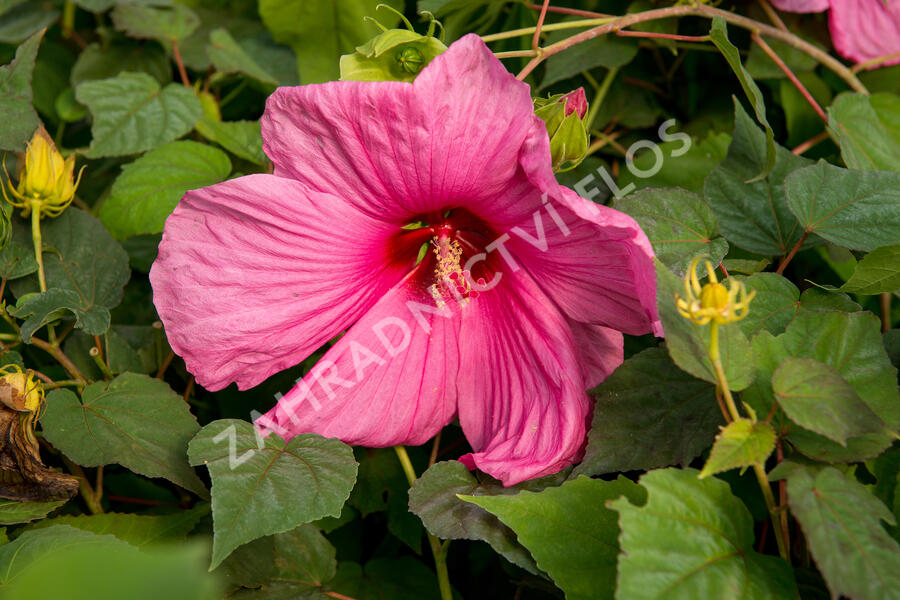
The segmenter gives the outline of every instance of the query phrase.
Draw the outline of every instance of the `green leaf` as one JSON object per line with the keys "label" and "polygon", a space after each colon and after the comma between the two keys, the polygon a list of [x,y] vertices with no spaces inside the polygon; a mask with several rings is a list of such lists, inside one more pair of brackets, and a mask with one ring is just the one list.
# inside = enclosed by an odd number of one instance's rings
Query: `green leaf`
{"label": "green leaf", "polygon": [[67,502],[67,500],[54,501],[50,502],[23,502],[0,499],[0,524],[5,525],[25,523],[39,519],[43,519],[48,514],[61,506]]}
{"label": "green leaf", "polygon": [[715,265],[727,254],[728,246],[724,239],[718,236],[718,223],[712,212],[699,195],[677,188],[651,188],[636,192],[616,201],[615,208],[633,217],[648,236],[658,259],[678,275],[683,276],[693,258],[700,255],[710,256]]}
{"label": "green leaf", "polygon": [[596,475],[634,470],[642,470],[678,464],[687,464],[711,444],[722,418],[711,384],[693,378],[677,367],[663,348],[650,348],[628,359],[591,393],[595,401],[593,421],[584,457],[574,474]]}
{"label": "green leaf", "polygon": [[[634,41],[615,36],[598,36],[592,39],[574,46],[566,51],[549,57],[546,61],[546,70],[540,87],[545,88],[555,83],[575,76],[582,72],[601,67],[608,69],[621,67],[632,61],[637,54],[638,46]],[[549,45],[572,35],[576,31],[568,29],[548,33],[544,45]],[[566,18],[559,22],[577,20],[577,18]]]}
{"label": "green leaf", "polygon": [[409,490],[409,510],[421,518],[427,530],[432,534],[443,539],[464,539],[485,541],[498,553],[511,562],[535,574],[540,573],[533,558],[517,541],[516,534],[496,517],[479,506],[460,500],[458,496],[474,496],[511,494],[515,492],[515,488],[504,488],[501,484],[480,483],[464,465],[456,460],[437,463],[424,472]]}
{"label": "green leaf", "polygon": [[29,530],[63,525],[101,535],[111,535],[135,547],[142,547],[163,542],[183,542],[199,521],[209,513],[209,504],[203,503],[191,509],[164,515],[145,515],[118,513],[108,513],[92,515],[67,515],[43,520],[30,525]]}
{"label": "green leaf", "polygon": [[[328,585],[329,589],[356,600],[440,600],[438,582],[431,569],[412,557],[407,556],[399,558],[377,558],[370,561],[362,568],[357,563],[339,562],[337,575]],[[327,600],[327,596],[320,599]]]}
{"label": "green leaf", "polygon": [[784,180],[788,174],[812,163],[780,146],[776,146],[776,163],[763,179],[752,182],[747,181],[765,167],[765,137],[735,99],[735,119],[733,136],[726,160],[707,177],[704,189],[704,197],[718,219],[721,233],[730,242],[750,252],[764,256],[785,255],[791,250],[803,234],[803,229],[788,208],[784,191]]}
{"label": "green leaf", "polygon": [[799,425],[825,436],[845,446],[847,439],[869,433],[885,432],[886,426],[834,368],[810,358],[789,358],[780,364],[772,375],[772,386],[779,405],[791,419]]}
{"label": "green leaf", "polygon": [[89,300],[80,296],[73,290],[57,288],[52,288],[39,294],[22,296],[14,307],[8,307],[9,314],[17,318],[26,320],[20,325],[21,339],[27,343],[31,343],[33,333],[42,326],[57,321],[62,315],[62,311],[69,311],[76,317],[75,326],[92,335],[101,335],[108,330],[110,323],[110,315],[107,309],[91,305]]}
{"label": "green leaf", "polygon": [[885,530],[880,521],[896,524],[894,516],[866,487],[831,466],[820,470],[792,464],[787,476],[787,490],[790,507],[801,526],[816,564],[827,582],[833,597],[844,596],[862,600],[884,600],[900,598],[900,546]]}
{"label": "green leaf", "polygon": [[41,124],[33,105],[32,76],[39,45],[44,32],[40,30],[29,38],[17,48],[15,57],[10,64],[0,67],[0,112],[4,119],[4,125],[0,130],[0,150],[24,151],[27,143]]}
{"label": "green leaf", "polygon": [[37,271],[38,267],[33,248],[16,241],[11,241],[8,245],[0,251],[0,277],[9,280],[15,279],[29,275]]}
{"label": "green leaf", "polygon": [[[657,303],[661,320],[666,336],[666,348],[677,366],[695,377],[716,384],[717,378],[712,363],[709,358],[709,345],[710,325],[698,325],[680,315],[676,307],[676,296],[683,297],[685,293],[683,281],[670,272],[660,261],[654,259],[657,276]],[[719,343],[721,360],[730,388],[735,391],[743,390],[751,384],[755,375],[754,365],[746,359],[750,354],[750,342],[735,322],[719,326]]]}
{"label": "green leaf", "polygon": [[85,154],[88,158],[127,155],[145,151],[175,139],[190,131],[203,113],[200,102],[191,89],[179,84],[172,83],[161,89],[157,81],[145,73],[123,73],[113,78],[81,83],[76,89],[76,100],[89,107],[94,119],[92,130],[93,141]]}
{"label": "green leaf", "polygon": [[192,465],[205,464],[209,469],[212,482],[212,505],[214,525],[214,537],[211,569],[215,567],[237,547],[262,536],[291,530],[299,525],[327,516],[338,516],[356,480],[357,466],[349,447],[335,439],[326,439],[314,434],[301,434],[286,442],[273,433],[258,445],[255,429],[251,423],[226,418],[206,425],[191,441],[188,453]]}
{"label": "green leaf", "polygon": [[270,86],[279,86],[279,81],[261,66],[240,46],[226,29],[219,28],[212,31],[209,37],[209,43],[206,48],[206,52],[215,68],[222,73],[242,73]]}
{"label": "green leaf", "polygon": [[742,65],[739,51],[728,39],[726,21],[720,17],[714,17],[710,33],[710,38],[725,58],[729,65],[737,76],[745,93],[753,108],[758,121],[765,128],[765,160],[762,165],[762,170],[746,182],[752,183],[766,179],[776,166],[776,146],[774,140],[774,133],[766,118],[766,111],[762,94],[751,75]]}
{"label": "green leaf", "polygon": [[226,150],[239,157],[261,166],[268,165],[268,159],[262,148],[262,141],[259,121],[215,121],[204,117],[196,124],[196,130],[207,139],[220,145]]}
{"label": "green leaf", "polygon": [[36,598],[64,597],[68,600],[91,600],[121,597],[125,589],[129,600],[148,600],[160,598],[190,598],[194,600],[212,600],[222,597],[216,581],[202,570],[201,566],[206,549],[202,543],[183,544],[140,550],[112,536],[97,535],[62,525],[25,532],[14,541],[0,547],[0,592],[6,600],[32,600]]}
{"label": "green leaf", "polygon": [[34,1],[25,1],[3,13],[0,19],[0,43],[9,44],[18,44],[31,36],[39,34],[57,20],[60,12],[43,3]]}
{"label": "green leaf", "polygon": [[329,541],[312,525],[306,524],[287,532],[275,535],[271,538],[274,543],[275,569],[268,583],[263,584],[259,590],[241,592],[229,597],[237,600],[246,599],[263,600],[293,600],[301,598],[320,598],[315,593],[335,577],[337,570],[336,551]]}
{"label": "green leaf", "polygon": [[831,165],[824,161],[792,173],[784,182],[788,206],[808,232],[813,232],[831,242],[850,249],[870,251],[882,246],[900,243],[900,211],[896,210],[900,202],[900,173],[854,171]]}
{"label": "green leaf", "polygon": [[640,177],[627,168],[620,171],[618,182],[620,189],[624,190],[633,183],[638,190],[648,187],[678,187],[697,193],[703,193],[704,181],[714,168],[726,158],[731,138],[728,133],[711,133],[701,140],[694,139],[685,153],[683,140],[665,141],[657,145],[665,160],[660,162],[656,152],[636,152],[633,164],[637,173],[647,173],[659,168],[652,177]]}
{"label": "green leaf", "polygon": [[703,478],[728,470],[751,466],[758,463],[763,464],[774,449],[776,434],[772,426],[764,422],[754,422],[749,419],[741,418],[730,423],[722,429],[717,437],[706,462],[698,477]]}
{"label": "green leaf", "polygon": [[609,503],[620,515],[622,553],[619,560],[617,597],[622,599],[711,600],[797,598],[797,591],[791,567],[779,558],[760,554],[753,549],[753,520],[745,505],[733,495],[728,484],[716,478],[698,479],[696,469],[650,471],[641,477],[640,484],[648,491],[648,502],[640,508],[623,498]]}
{"label": "green leaf", "polygon": [[[73,310],[85,330],[93,334],[101,334],[106,331],[110,320],[109,311],[121,302],[124,287],[130,276],[127,255],[96,218],[81,210],[70,208],[59,217],[47,220],[42,223],[45,272],[48,288],[47,292],[24,302],[16,308],[16,315],[33,314],[35,322],[44,321],[54,304]],[[10,286],[18,297],[39,291],[36,277],[15,280]],[[30,334],[39,325],[31,322],[22,335]]]}
{"label": "green leaf", "polygon": [[756,295],[751,302],[749,311],[745,317],[737,323],[743,332],[751,338],[760,331],[767,331],[773,334],[780,334],[788,324],[798,313],[801,307],[799,289],[786,278],[774,273],[757,273],[742,280],[749,291],[755,291]]}
{"label": "green leaf", "polygon": [[116,463],[147,477],[163,477],[203,496],[206,489],[186,460],[187,443],[199,429],[196,419],[190,412],[188,405],[162,380],[134,373],[126,373],[109,382],[97,382],[85,387],[80,400],[76,394],[66,389],[53,390],[47,397],[47,410],[41,422],[46,439],[76,463],[86,466],[99,466]]}
{"label": "green leaf", "polygon": [[[385,27],[392,28],[399,20],[389,11],[375,11],[379,0],[259,0],[259,14],[276,41],[291,46],[296,54],[301,80],[305,84],[337,80],[339,76],[339,60],[341,55],[353,52],[355,48],[377,33],[377,29],[363,20],[365,16],[376,17]],[[403,11],[403,3],[399,0],[390,0],[385,3],[398,10]]]}
{"label": "green leaf", "polygon": [[77,88],[79,84],[88,81],[112,78],[125,71],[146,73],[152,76],[161,84],[165,84],[172,80],[171,64],[163,48],[154,43],[114,43],[105,47],[94,42],[79,54],[70,74],[71,85]]}
{"label": "green leaf", "polygon": [[900,290],[900,245],[893,245],[879,248],[866,255],[858,264],[851,278],[841,287],[842,291],[864,295],[872,295]]}
{"label": "green leaf", "polygon": [[838,96],[828,110],[829,116],[829,127],[836,135],[845,164],[850,168],[867,171],[886,170],[900,172],[900,128],[891,119],[891,110],[896,114],[896,104],[900,99],[891,94],[881,93],[871,98],[861,94],[846,92]]}
{"label": "green leaf", "polygon": [[603,481],[581,477],[554,488],[549,488],[537,493],[525,491],[509,496],[466,496],[461,499],[485,508],[514,530],[520,542],[530,550],[540,568],[550,574],[557,586],[565,592],[567,600],[612,598],[615,587],[617,557],[619,553],[617,515],[605,506],[607,501],[624,496],[632,502],[643,502],[645,495],[639,486],[623,477],[613,481]]}
{"label": "green leaf", "polygon": [[[746,71],[754,79],[782,79],[788,77],[784,72],[762,49],[758,44],[752,44],[746,64]],[[818,64],[814,58],[782,41],[775,39],[771,39],[766,42],[786,64],[795,75],[807,72],[813,71]]]}
{"label": "green leaf", "polygon": [[225,180],[231,170],[231,163],[226,154],[219,149],[192,141],[175,141],[161,146],[125,166],[113,185],[111,193],[102,206],[99,216],[114,237],[122,239],[141,234],[162,232],[166,219],[187,191],[215,184]]}
{"label": "green leaf", "polygon": [[189,36],[200,24],[200,19],[191,9],[181,4],[175,4],[169,7],[156,7],[131,4],[119,3],[111,13],[111,17],[116,29],[125,32],[128,36],[140,39],[155,39],[165,44],[182,40]]}
{"label": "green leaf", "polygon": [[[772,384],[772,377],[779,365],[791,357],[814,359],[834,369],[868,407],[891,429],[896,430],[900,423],[900,396],[896,384],[896,370],[890,362],[882,344],[879,320],[870,313],[858,312],[854,313],[809,311],[802,313],[789,324],[784,334],[776,337],[763,331],[753,339],[753,358],[758,371],[756,382],[741,395],[760,414],[767,414],[775,400]],[[831,462],[854,462],[868,459],[878,454],[890,445],[892,438],[888,432],[872,433],[850,438],[845,446],[813,432],[794,426],[788,435],[788,440],[803,454],[813,459]]]}

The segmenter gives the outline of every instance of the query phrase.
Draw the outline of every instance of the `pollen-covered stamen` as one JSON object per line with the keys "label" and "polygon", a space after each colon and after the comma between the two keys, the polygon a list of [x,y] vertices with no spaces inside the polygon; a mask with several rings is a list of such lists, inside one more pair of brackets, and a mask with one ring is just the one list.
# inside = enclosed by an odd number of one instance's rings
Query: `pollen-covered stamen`
{"label": "pollen-covered stamen", "polygon": [[462,268],[463,251],[459,241],[454,238],[451,227],[443,226],[438,230],[438,234],[431,240],[432,250],[435,254],[436,260],[434,271],[434,283],[428,288],[438,307],[443,309],[452,298],[462,306],[478,296],[478,292],[470,287],[471,274]]}

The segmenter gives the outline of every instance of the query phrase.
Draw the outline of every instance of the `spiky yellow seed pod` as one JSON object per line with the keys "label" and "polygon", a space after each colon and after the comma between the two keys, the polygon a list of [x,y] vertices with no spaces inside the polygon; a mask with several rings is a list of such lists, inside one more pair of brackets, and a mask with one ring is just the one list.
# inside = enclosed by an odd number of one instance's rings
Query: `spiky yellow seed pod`
{"label": "spiky yellow seed pod", "polygon": [[707,259],[705,263],[710,281],[701,287],[697,270],[700,260],[699,256],[693,260],[684,279],[685,298],[676,295],[677,309],[682,316],[699,325],[705,325],[712,321],[719,324],[725,324],[743,319],[749,311],[749,305],[755,294],[755,290],[748,293],[744,284],[732,278],[727,280],[728,287],[718,282],[713,265]]}
{"label": "spiky yellow seed pod", "polygon": [[74,198],[75,192],[80,181],[80,171],[77,180],[74,173],[75,161],[74,154],[64,159],[42,125],[35,133],[26,150],[24,160],[18,174],[18,184],[14,188],[6,173],[7,186],[0,186],[7,202],[13,206],[22,209],[22,216],[28,216],[32,210],[39,210],[42,216],[55,217],[62,213]]}

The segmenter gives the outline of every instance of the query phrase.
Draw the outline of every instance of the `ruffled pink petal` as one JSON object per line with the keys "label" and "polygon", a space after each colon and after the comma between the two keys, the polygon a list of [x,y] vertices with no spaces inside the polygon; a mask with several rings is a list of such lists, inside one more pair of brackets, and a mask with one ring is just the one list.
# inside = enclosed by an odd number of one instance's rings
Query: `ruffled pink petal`
{"label": "ruffled pink petal", "polygon": [[587,324],[569,320],[573,335],[585,382],[586,389],[592,389],[604,381],[624,361],[624,345],[622,332],[600,326]]}
{"label": "ruffled pink petal", "polygon": [[388,233],[385,225],[365,216],[338,198],[309,190],[297,182],[270,175],[251,175],[187,193],[167,221],[158,255],[150,274],[155,303],[173,350],[185,359],[187,368],[206,389],[218,390],[235,381],[241,389],[251,388],[276,372],[295,365],[358,318],[404,274],[399,266],[390,267],[383,250]]}
{"label": "ruffled pink petal", "polygon": [[459,318],[448,308],[444,314],[437,314],[433,299],[426,300],[405,281],[396,285],[333,346],[296,387],[279,400],[278,405],[257,421],[257,426],[288,438],[300,433],[311,432],[338,438],[347,443],[375,447],[403,444],[416,445],[424,443],[452,420],[456,412],[457,378],[459,359]]}
{"label": "ruffled pink petal", "polygon": [[772,4],[780,10],[788,12],[799,13],[813,13],[828,10],[830,0],[771,0]]}
{"label": "ruffled pink petal", "polygon": [[[832,41],[837,51],[846,58],[861,63],[886,56],[900,53],[900,0],[831,0],[831,9],[829,20]],[[900,56],[895,56],[891,59],[870,67],[900,64]]]}
{"label": "ruffled pink petal", "polygon": [[565,319],[552,302],[525,273],[505,274],[497,286],[481,295],[462,309],[461,346],[458,411],[459,419],[467,439],[475,452],[462,458],[469,467],[474,466],[509,485],[528,479],[557,472],[575,460],[583,444],[590,407],[572,333]]}
{"label": "ruffled pink petal", "polygon": [[467,35],[425,67],[413,84],[400,82],[333,82],[325,84],[278,88],[270,97],[262,121],[263,148],[275,164],[275,174],[294,178],[316,189],[342,196],[377,218],[398,221],[435,210],[478,204],[483,220],[517,207],[505,199],[504,191],[519,169],[519,150],[534,128],[544,126],[534,115],[529,87],[512,76],[476,35]]}

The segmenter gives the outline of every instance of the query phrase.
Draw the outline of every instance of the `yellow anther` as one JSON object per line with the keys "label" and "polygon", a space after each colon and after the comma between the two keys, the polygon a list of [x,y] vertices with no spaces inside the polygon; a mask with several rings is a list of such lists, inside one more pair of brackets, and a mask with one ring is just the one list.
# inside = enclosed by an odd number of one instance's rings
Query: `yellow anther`
{"label": "yellow anther", "polygon": [[676,305],[680,315],[699,325],[706,325],[712,321],[719,324],[725,324],[743,319],[749,311],[749,305],[755,294],[755,290],[748,293],[744,284],[732,278],[727,280],[727,286],[718,282],[712,263],[706,259],[705,264],[709,277],[709,282],[701,286],[697,270],[700,257],[692,261],[684,280],[685,297],[683,298],[676,294]]}

